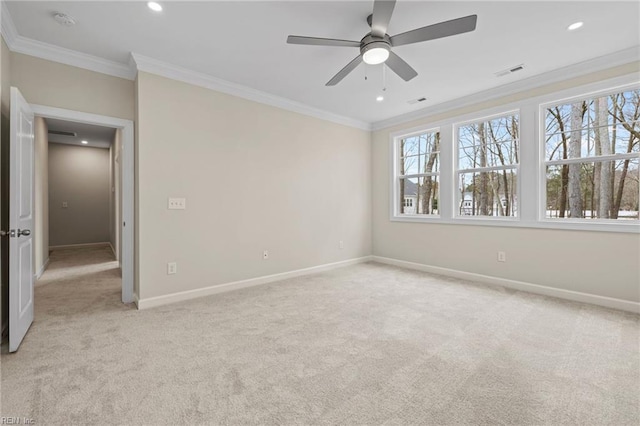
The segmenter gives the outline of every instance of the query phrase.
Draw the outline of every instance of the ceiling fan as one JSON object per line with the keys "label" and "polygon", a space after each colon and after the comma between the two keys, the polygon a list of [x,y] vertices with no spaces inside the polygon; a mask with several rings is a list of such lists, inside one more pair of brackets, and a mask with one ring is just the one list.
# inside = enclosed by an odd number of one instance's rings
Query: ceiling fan
{"label": "ceiling fan", "polygon": [[356,47],[360,49],[360,54],[350,62],[331,79],[327,82],[325,86],[335,86],[359,65],[363,61],[368,64],[376,64],[385,63],[398,75],[405,81],[409,81],[419,74],[407,63],[392,51],[394,47],[442,38],[473,31],[476,27],[477,15],[471,15],[423,27],[393,36],[389,36],[386,32],[397,0],[375,0],[372,14],[368,16],[367,21],[372,30],[359,41],[288,35],[287,43],[294,44],[323,46]]}

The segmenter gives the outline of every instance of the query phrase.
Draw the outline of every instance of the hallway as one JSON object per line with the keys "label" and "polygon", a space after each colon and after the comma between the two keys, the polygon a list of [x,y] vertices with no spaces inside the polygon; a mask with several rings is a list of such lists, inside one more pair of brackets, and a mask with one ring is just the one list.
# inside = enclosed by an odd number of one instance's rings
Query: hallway
{"label": "hallway", "polygon": [[64,249],[56,249],[51,252],[49,265],[42,277],[36,282],[35,293],[35,317],[30,334],[50,320],[90,315],[102,312],[116,311],[129,308],[121,303],[121,278],[118,264],[109,246],[100,246],[95,247]]}

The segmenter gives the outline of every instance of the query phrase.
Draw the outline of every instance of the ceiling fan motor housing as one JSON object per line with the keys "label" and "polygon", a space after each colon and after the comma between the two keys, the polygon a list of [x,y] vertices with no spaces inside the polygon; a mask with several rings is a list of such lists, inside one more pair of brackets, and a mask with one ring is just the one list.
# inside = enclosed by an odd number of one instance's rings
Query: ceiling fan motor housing
{"label": "ceiling fan motor housing", "polygon": [[387,50],[391,50],[391,43],[390,38],[387,34],[382,38],[374,36],[371,34],[367,34],[361,41],[361,47],[360,45],[361,54],[364,55],[364,53],[372,49],[377,48],[383,48]]}

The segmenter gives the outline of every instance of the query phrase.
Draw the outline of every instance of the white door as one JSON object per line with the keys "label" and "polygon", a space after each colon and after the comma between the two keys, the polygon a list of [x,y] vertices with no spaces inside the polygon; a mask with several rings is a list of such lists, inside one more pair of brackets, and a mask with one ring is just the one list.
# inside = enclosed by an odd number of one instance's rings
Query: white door
{"label": "white door", "polygon": [[9,252],[9,351],[15,353],[33,321],[34,315],[34,284],[33,237],[31,233],[34,221],[34,115],[29,106],[16,87],[11,87],[10,155],[10,174],[9,215],[10,237]]}

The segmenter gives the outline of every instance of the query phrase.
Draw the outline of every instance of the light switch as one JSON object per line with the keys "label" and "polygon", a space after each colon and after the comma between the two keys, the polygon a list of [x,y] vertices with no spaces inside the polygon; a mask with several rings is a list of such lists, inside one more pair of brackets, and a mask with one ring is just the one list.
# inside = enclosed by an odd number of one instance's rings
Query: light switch
{"label": "light switch", "polygon": [[68,208],[68,203],[67,201],[63,201],[62,204],[62,208]]}
{"label": "light switch", "polygon": [[168,209],[186,209],[186,199],[184,198],[169,198],[168,201]]}

